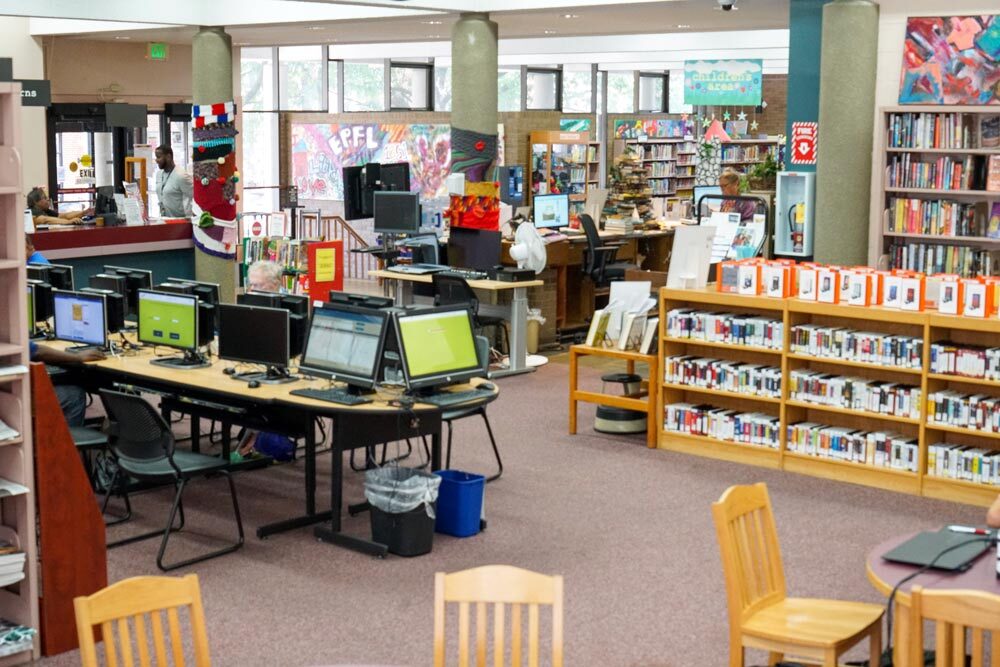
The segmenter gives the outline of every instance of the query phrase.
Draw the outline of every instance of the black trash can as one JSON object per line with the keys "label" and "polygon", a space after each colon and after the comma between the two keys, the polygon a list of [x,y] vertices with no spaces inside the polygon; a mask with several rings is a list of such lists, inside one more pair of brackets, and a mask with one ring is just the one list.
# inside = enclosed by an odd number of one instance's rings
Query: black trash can
{"label": "black trash can", "polygon": [[387,546],[389,552],[401,556],[409,557],[422,555],[432,551],[435,523],[435,519],[428,516],[426,506],[422,504],[411,511],[400,513],[390,513],[382,511],[373,505],[370,510],[372,537],[373,541]]}

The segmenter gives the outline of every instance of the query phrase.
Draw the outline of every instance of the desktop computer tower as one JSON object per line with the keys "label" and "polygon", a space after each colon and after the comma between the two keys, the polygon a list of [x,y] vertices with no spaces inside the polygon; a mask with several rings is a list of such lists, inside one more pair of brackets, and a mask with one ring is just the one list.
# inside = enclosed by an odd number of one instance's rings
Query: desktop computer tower
{"label": "desktop computer tower", "polygon": [[213,305],[198,301],[198,343],[199,347],[208,345],[212,342],[215,336],[215,322],[216,318],[215,309]]}

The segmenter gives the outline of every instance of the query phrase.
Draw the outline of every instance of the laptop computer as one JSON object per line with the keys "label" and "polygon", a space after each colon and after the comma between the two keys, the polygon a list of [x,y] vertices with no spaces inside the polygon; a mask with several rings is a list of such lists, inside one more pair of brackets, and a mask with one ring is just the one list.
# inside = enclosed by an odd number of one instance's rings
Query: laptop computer
{"label": "laptop computer", "polygon": [[[888,561],[919,566],[929,565],[937,557],[932,569],[948,571],[963,571],[969,568],[974,560],[993,546],[994,540],[983,537],[980,541],[971,541],[977,536],[967,533],[954,532],[944,528],[936,532],[926,531],[920,533],[881,556]],[[945,550],[953,547],[957,547],[941,555]],[[959,547],[955,546],[965,542],[971,542]]]}
{"label": "laptop computer", "polygon": [[406,274],[419,275],[431,274],[449,270],[451,267],[443,265],[427,264],[402,264],[389,267],[385,270]]}

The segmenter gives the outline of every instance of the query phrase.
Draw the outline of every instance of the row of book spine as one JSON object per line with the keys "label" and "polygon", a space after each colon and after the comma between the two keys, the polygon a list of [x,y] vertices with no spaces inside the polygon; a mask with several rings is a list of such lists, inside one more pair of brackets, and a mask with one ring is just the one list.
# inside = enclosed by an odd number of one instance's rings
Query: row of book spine
{"label": "row of book spine", "polygon": [[962,346],[947,342],[937,342],[930,345],[930,373],[947,374],[994,381],[1000,381],[1000,348],[989,348]]}
{"label": "row of book spine", "polygon": [[261,260],[273,261],[288,269],[304,270],[307,265],[307,256],[306,243],[302,241],[280,238],[266,238],[262,239],[246,238],[243,245],[243,264],[249,264]]}
{"label": "row of book spine", "polygon": [[771,152],[769,148],[761,150],[761,146],[751,145],[723,145],[721,148],[721,161],[725,162],[744,161],[758,161],[762,159]]}
{"label": "row of book spine", "polygon": [[981,394],[972,395],[951,390],[945,390],[930,393],[928,397],[928,423],[969,429],[991,433],[1000,433],[1000,398]]}
{"label": "row of book spine", "polygon": [[672,183],[669,179],[662,180],[650,180],[651,194],[658,196],[675,194],[675,190]]}
{"label": "row of book spine", "polygon": [[872,432],[809,422],[802,422],[788,425],[786,443],[789,451],[824,458],[853,462],[872,466],[917,472],[919,463],[919,445],[917,440],[898,433],[879,431]]}
{"label": "row of book spine", "polygon": [[985,220],[977,219],[975,204],[965,204],[950,200],[931,200],[912,198],[892,197],[889,203],[889,231],[897,233],[942,235],[947,236],[985,236],[986,230]]}
{"label": "row of book spine", "polygon": [[906,113],[889,113],[887,145],[894,148],[974,148],[974,124],[977,115],[957,113]]}
{"label": "row of book spine", "polygon": [[966,277],[994,275],[995,257],[989,250],[983,250],[969,246],[893,241],[888,250],[890,269],[902,269],[924,273],[930,275],[941,273],[951,273]]}
{"label": "row of book spine", "polygon": [[650,178],[666,178],[676,176],[676,169],[672,163],[664,162],[659,163],[652,163],[651,167]]}
{"label": "row of book spine", "polygon": [[920,415],[921,399],[921,389],[915,386],[872,380],[867,378],[838,376],[805,369],[798,369],[791,372],[789,378],[789,395],[791,399],[851,410],[862,411],[918,419]]}
{"label": "row of book spine", "polygon": [[675,158],[675,154],[674,145],[670,144],[648,144],[643,147],[643,159],[648,160],[670,160]]}
{"label": "row of book spine", "polygon": [[977,187],[976,171],[977,161],[972,155],[958,161],[950,157],[941,157],[931,162],[915,160],[909,154],[893,155],[886,168],[886,181],[888,187],[899,188],[916,188],[954,190],[971,190]]}
{"label": "row of book spine", "polygon": [[721,408],[706,404],[695,405],[687,403],[674,403],[665,406],[665,430],[694,435],[706,436],[720,440],[777,449],[780,443],[780,421],[778,417],[764,413],[749,413]]}
{"label": "row of book spine", "polygon": [[1000,486],[1000,452],[996,451],[962,445],[941,442],[928,446],[928,457],[927,474],[932,476]]}
{"label": "row of book spine", "polygon": [[769,349],[782,349],[784,326],[782,321],[761,316],[722,312],[710,312],[686,309],[673,309],[667,313],[667,335],[671,337],[699,340],[710,342],[738,344]]}
{"label": "row of book spine", "polygon": [[781,368],[726,360],[685,355],[669,356],[664,361],[666,382],[700,387],[750,395],[777,398],[781,397]]}
{"label": "row of book spine", "polygon": [[846,328],[809,324],[793,326],[790,332],[790,348],[793,353],[818,357],[835,358],[851,361],[881,365],[898,366],[917,369],[922,367],[923,349],[923,338],[874,332],[867,332]]}

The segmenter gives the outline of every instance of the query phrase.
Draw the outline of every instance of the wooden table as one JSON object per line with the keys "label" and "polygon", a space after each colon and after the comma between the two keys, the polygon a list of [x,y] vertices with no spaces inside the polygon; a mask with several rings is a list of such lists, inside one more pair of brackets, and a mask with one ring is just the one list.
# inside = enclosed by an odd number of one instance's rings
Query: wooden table
{"label": "wooden table", "polygon": [[[495,292],[513,290],[509,313],[509,320],[511,324],[510,336],[509,365],[508,369],[490,372],[491,377],[500,377],[534,371],[526,364],[527,352],[527,288],[544,286],[544,282],[536,279],[531,281],[511,282],[492,280],[469,280],[467,284],[474,289]],[[375,277],[394,281],[396,305],[406,305],[412,302],[412,284],[433,284],[432,274],[411,274],[388,270],[377,270],[368,274]]]}
{"label": "wooden table", "polygon": [[[107,386],[160,394],[169,409],[220,421],[224,438],[223,455],[227,457],[229,426],[236,425],[303,438],[305,471],[305,511],[303,515],[259,527],[256,534],[260,538],[293,529],[321,523],[314,531],[320,539],[366,553],[384,555],[386,546],[341,533],[343,458],[344,451],[407,438],[430,435],[432,440],[431,470],[441,468],[441,408],[428,404],[417,403],[410,409],[389,404],[400,395],[398,391],[381,390],[373,396],[373,403],[351,406],[291,395],[291,390],[321,385],[320,381],[304,379],[284,384],[264,384],[251,390],[246,383],[223,373],[228,363],[213,357],[211,366],[186,370],[150,364],[155,355],[152,347],[145,347],[128,355],[110,356],[104,360],[87,364],[81,373],[80,382],[92,392]],[[333,420],[331,487],[330,511],[316,511],[316,460],[315,419],[324,416]],[[500,390],[496,388],[488,398],[447,408],[470,406],[495,400]],[[475,378],[471,383],[452,387],[457,392],[485,381]],[[197,442],[196,419],[192,419],[192,442]],[[67,348],[67,343],[55,341],[46,344]]]}
{"label": "wooden table", "polygon": [[[928,571],[905,583],[896,594],[893,615],[893,665],[908,665],[908,652],[910,597],[909,593],[913,585],[936,589],[968,589],[1000,594],[1000,581],[996,573],[996,551],[992,548],[975,560],[970,568],[963,572]],[[881,556],[912,537],[917,533],[909,533],[889,539],[870,550],[866,560],[866,573],[871,584],[882,594],[888,596],[894,587],[901,579],[917,570],[917,566],[888,562]]]}
{"label": "wooden table", "polygon": [[[581,401],[643,412],[647,414],[647,445],[650,449],[656,447],[659,420],[656,413],[658,387],[660,386],[657,355],[648,355],[633,351],[622,351],[611,348],[600,348],[584,345],[573,345],[570,350],[569,399],[569,434],[575,434],[577,429],[577,403]],[[647,363],[649,371],[645,399],[640,394],[635,396],[619,396],[595,392],[578,390],[578,364],[580,356],[596,356],[623,360],[627,362],[627,373],[634,373],[636,362]]]}

